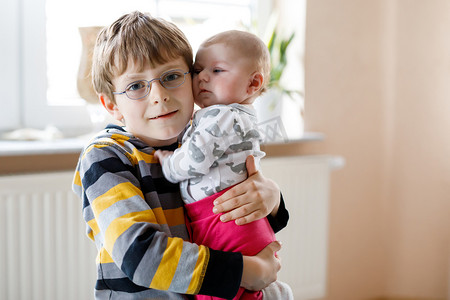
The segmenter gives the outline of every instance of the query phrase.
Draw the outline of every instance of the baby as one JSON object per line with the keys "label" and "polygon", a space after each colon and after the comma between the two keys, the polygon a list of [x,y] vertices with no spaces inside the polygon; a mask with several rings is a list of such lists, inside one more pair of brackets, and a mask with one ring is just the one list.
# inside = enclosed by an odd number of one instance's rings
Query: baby
{"label": "baby", "polygon": [[[246,179],[247,173],[245,162],[248,155],[253,155],[257,163],[265,154],[260,151],[260,135],[257,128],[257,117],[252,105],[256,98],[265,90],[270,78],[270,59],[267,47],[257,36],[246,32],[233,30],[217,34],[203,42],[198,50],[193,68],[193,85],[194,101],[201,109],[194,114],[192,124],[187,130],[183,138],[181,147],[172,152],[157,149],[155,156],[160,160],[165,178],[174,183],[179,182],[182,196],[191,226],[191,241],[225,251],[240,252],[245,255],[254,255],[275,239],[273,231],[265,218],[240,227],[232,222],[224,223],[220,221],[220,216],[213,213],[214,200],[225,192],[229,188]],[[254,292],[241,288],[235,299],[289,299],[293,299],[291,289],[285,284],[277,281],[262,291]],[[212,299],[208,296],[197,296],[197,299]]]}

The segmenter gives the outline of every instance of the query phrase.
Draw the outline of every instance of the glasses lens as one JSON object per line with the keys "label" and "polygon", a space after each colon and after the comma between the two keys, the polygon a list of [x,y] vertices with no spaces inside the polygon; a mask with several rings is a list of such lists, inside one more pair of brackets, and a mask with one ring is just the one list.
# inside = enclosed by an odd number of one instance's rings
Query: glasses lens
{"label": "glasses lens", "polygon": [[149,84],[145,81],[137,81],[132,83],[126,88],[126,92],[127,96],[131,99],[139,99],[144,97],[148,94],[149,90]]}
{"label": "glasses lens", "polygon": [[162,85],[166,88],[174,88],[178,87],[183,84],[185,80],[185,76],[183,72],[180,70],[173,70],[167,72],[162,75],[160,80],[161,80]]}

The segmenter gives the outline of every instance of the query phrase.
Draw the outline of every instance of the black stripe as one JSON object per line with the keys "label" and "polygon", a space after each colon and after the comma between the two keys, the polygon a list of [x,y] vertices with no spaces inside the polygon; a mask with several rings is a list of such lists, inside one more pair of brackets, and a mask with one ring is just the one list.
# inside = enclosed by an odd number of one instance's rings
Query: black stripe
{"label": "black stripe", "polygon": [[112,157],[93,163],[85,173],[83,177],[83,185],[86,189],[94,183],[95,183],[97,179],[101,177],[105,173],[116,173],[126,171],[133,171],[132,166],[126,165],[119,159],[116,157]]}
{"label": "black stripe", "polygon": [[[82,185],[85,191],[99,179],[103,174],[108,173],[115,173],[127,171],[130,172],[134,172],[134,169],[130,166],[125,164],[119,159],[115,157],[111,157],[98,162],[93,163],[85,173],[82,179]],[[83,201],[83,209],[89,204],[88,201]],[[84,198],[87,199],[87,197]]]}
{"label": "black stripe", "polygon": [[119,278],[117,279],[105,279],[97,280],[95,288],[97,290],[111,290],[125,292],[130,293],[134,293],[144,291],[150,289],[148,288],[137,285],[134,283],[128,278]]}
{"label": "black stripe", "polygon": [[[133,278],[137,267],[148,249],[153,239],[155,232],[152,228],[148,228],[144,233],[136,238],[130,246],[124,256],[123,261],[121,267],[122,271],[130,278]],[[141,226],[141,224],[135,224],[130,228],[132,231],[134,226]]]}
{"label": "black stripe", "polygon": [[90,205],[90,203],[85,191],[86,190],[84,190],[82,198],[83,204],[82,210],[83,208],[83,211],[86,207]]}
{"label": "black stripe", "polygon": [[286,208],[284,200],[282,195],[280,192],[280,203],[278,211],[276,216],[274,218],[270,213],[267,217],[268,221],[275,233],[276,233],[285,227],[286,227],[289,220],[289,213]]}
{"label": "black stripe", "polygon": [[242,275],[243,267],[243,259],[241,253],[227,252],[217,251],[210,249],[210,257],[202,286],[198,294],[214,296],[227,299],[231,299],[235,297],[238,291]]}
{"label": "black stripe", "polygon": [[148,176],[144,176],[141,180],[142,184],[141,190],[142,189],[143,194],[147,194],[146,193],[155,191],[159,194],[171,193],[175,193],[179,191],[179,184],[177,183],[172,183],[168,181],[164,178],[154,178],[150,175],[146,175]]}

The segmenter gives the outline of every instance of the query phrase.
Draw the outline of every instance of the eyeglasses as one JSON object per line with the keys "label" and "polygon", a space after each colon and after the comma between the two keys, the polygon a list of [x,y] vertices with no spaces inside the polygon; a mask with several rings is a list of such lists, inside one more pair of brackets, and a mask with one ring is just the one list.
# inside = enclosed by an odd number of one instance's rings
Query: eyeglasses
{"label": "eyeglasses", "polygon": [[167,89],[173,89],[178,87],[182,85],[185,81],[185,75],[189,74],[189,71],[185,72],[179,69],[174,69],[176,70],[171,70],[164,73],[158,78],[151,79],[150,81],[145,80],[141,80],[130,83],[123,92],[113,92],[114,95],[118,95],[125,94],[130,99],[134,100],[138,100],[146,97],[150,92],[152,83],[158,80],[163,87]]}

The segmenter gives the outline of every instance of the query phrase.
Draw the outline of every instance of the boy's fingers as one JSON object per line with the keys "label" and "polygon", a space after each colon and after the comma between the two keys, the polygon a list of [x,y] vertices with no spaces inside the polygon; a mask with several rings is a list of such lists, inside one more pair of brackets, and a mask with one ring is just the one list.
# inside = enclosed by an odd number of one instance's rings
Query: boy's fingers
{"label": "boy's fingers", "polygon": [[219,212],[227,211],[230,209],[238,207],[240,204],[240,199],[239,199],[241,195],[245,194],[245,191],[241,191],[239,186],[235,186],[235,187],[229,190],[216,199],[214,201],[214,206],[219,208],[219,206],[221,210]]}
{"label": "boy's fingers", "polygon": [[249,155],[246,159],[246,165],[248,176],[249,177],[257,173],[258,171],[256,167],[256,165],[254,157],[251,155]]}
{"label": "boy's fingers", "polygon": [[276,252],[281,250],[282,244],[280,241],[277,240],[269,244],[269,246],[273,252]]}
{"label": "boy's fingers", "polygon": [[[214,205],[221,204],[231,199],[239,196],[245,194],[246,191],[241,187],[243,185],[238,184],[233,188],[229,190],[219,197],[214,201]],[[246,158],[246,166],[248,174],[248,178],[249,177],[257,173],[258,171],[256,167],[254,156],[250,155]],[[237,206],[233,206],[232,208],[239,207]],[[232,203],[235,204],[240,204],[238,203]]]}
{"label": "boy's fingers", "polygon": [[[221,204],[224,214],[221,216],[221,220],[225,222],[228,221],[235,220],[246,216],[253,212],[253,210],[252,205],[248,204],[245,204],[240,206],[237,204],[236,208],[230,208],[229,210],[228,203]],[[215,209],[213,209],[213,212],[216,213]],[[234,203],[234,200],[229,201]]]}
{"label": "boy's fingers", "polygon": [[244,225],[250,223],[259,219],[261,219],[260,214],[258,211],[255,211],[251,213],[244,217],[239,218],[235,220],[236,225]]}
{"label": "boy's fingers", "polygon": [[224,222],[235,220],[236,224],[238,225],[242,225],[253,222],[254,221],[262,218],[262,214],[261,211],[255,209],[251,204],[247,204],[247,205],[240,206],[240,207],[236,209],[222,215],[220,219]]}

